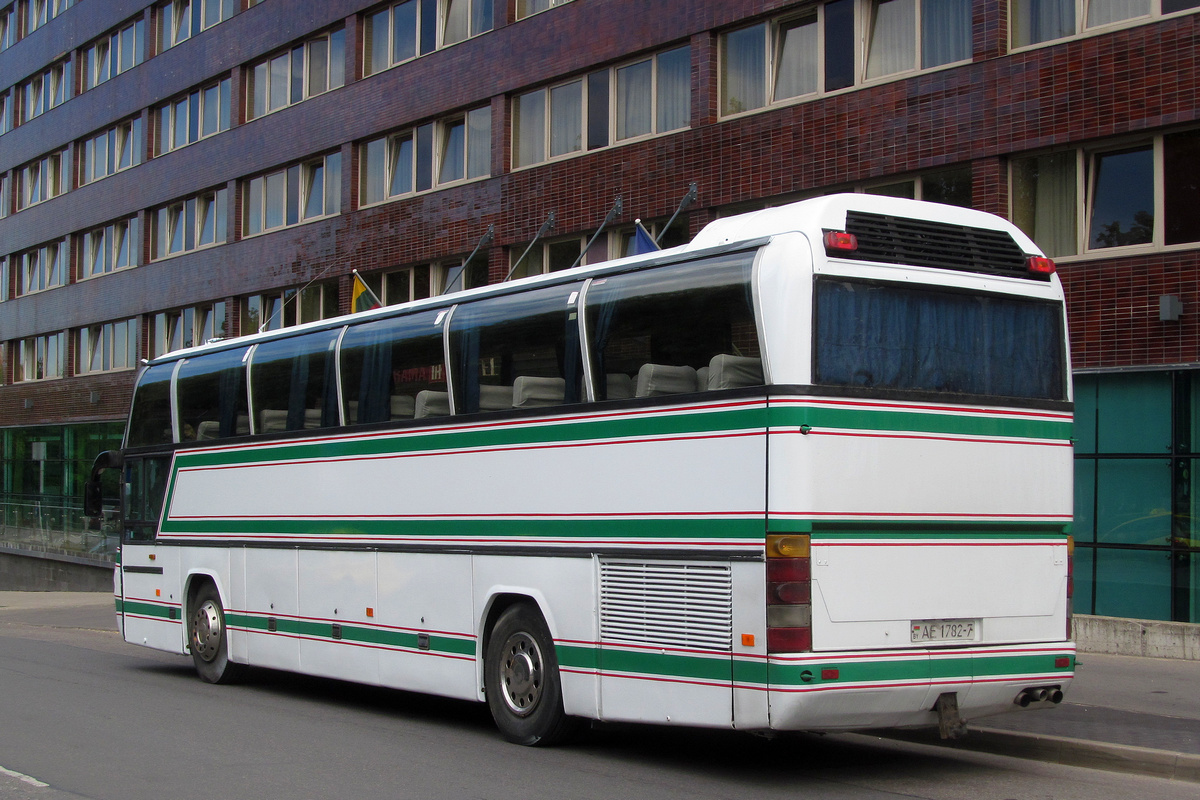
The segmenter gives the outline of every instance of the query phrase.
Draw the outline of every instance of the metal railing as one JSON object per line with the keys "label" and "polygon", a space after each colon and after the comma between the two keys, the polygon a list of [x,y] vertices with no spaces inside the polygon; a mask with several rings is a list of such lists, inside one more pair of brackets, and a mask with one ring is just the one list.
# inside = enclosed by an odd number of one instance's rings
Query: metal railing
{"label": "metal railing", "polygon": [[114,514],[107,514],[102,522],[98,523],[84,516],[81,504],[65,503],[59,497],[52,500],[12,500],[0,502],[0,544],[23,550],[84,557],[109,561],[115,560],[120,538],[120,531]]}

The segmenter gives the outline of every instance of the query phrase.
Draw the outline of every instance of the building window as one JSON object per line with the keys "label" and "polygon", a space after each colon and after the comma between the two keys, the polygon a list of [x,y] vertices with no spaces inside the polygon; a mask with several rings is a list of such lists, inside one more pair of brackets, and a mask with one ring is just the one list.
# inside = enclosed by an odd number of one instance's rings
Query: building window
{"label": "building window", "polygon": [[27,251],[18,255],[17,296],[23,295],[65,285],[68,283],[67,264],[69,249],[68,241],[64,238]]}
{"label": "building window", "polygon": [[6,91],[0,93],[0,135],[5,134],[13,128],[14,118],[12,93]]}
{"label": "building window", "polygon": [[226,338],[229,334],[227,320],[227,304],[223,301],[154,314],[150,321],[150,357],[157,357],[176,350],[200,345],[215,339]]}
{"label": "building window", "polygon": [[159,52],[165,51],[196,34],[233,16],[239,9],[237,0],[170,0],[157,6]]}
{"label": "building window", "polygon": [[63,12],[75,5],[76,0],[26,0],[25,35],[29,34],[43,26]]}
{"label": "building window", "polygon": [[[772,104],[843,89],[863,81],[968,60],[972,57],[972,12],[969,0],[831,0],[799,15],[788,16],[728,32],[720,37],[720,114],[733,115],[767,107]],[[860,29],[865,48],[862,67],[858,66],[855,44]]]}
{"label": "building window", "polygon": [[248,70],[247,117],[252,119],[342,86],[344,81],[345,51],[345,33],[342,28],[309,40],[275,56],[255,64]]}
{"label": "building window", "polygon": [[1056,152],[1013,159],[1012,166],[1012,219],[1052,258],[1089,252],[1100,253],[1116,248],[1184,245],[1200,241],[1200,191],[1194,179],[1200,171],[1200,129],[1157,136],[1141,143]]}
{"label": "building window", "polygon": [[1010,24],[1012,47],[1021,47],[1072,36],[1087,30],[1141,18],[1150,18],[1200,7],[1200,0],[1012,0],[1010,8]]}
{"label": "building window", "polygon": [[17,86],[16,94],[21,100],[19,123],[24,124],[71,99],[70,60],[63,60]]}
{"label": "building window", "polygon": [[226,130],[230,127],[230,78],[224,78],[155,108],[155,113],[158,123],[158,138],[154,154],[161,155],[201,139]]}
{"label": "building window", "polygon": [[130,21],[117,30],[96,40],[83,48],[81,53],[82,67],[82,90],[86,91],[130,69],[144,61],[146,49],[145,22],[142,17]]}
{"label": "building window", "polygon": [[589,252],[587,257],[579,259],[587,240],[583,235],[536,242],[531,248],[526,244],[512,246],[509,250],[511,279],[515,279],[567,269],[575,265],[605,261],[607,253],[595,248]]}
{"label": "building window", "polygon": [[0,219],[7,217],[9,212],[9,181],[7,173],[0,173]]}
{"label": "building window", "polygon": [[15,44],[19,37],[19,29],[16,3],[12,3],[0,9],[0,52]]}
{"label": "building window", "polygon": [[6,257],[0,257],[0,302],[4,302],[10,299],[10,295],[11,279],[9,267],[9,259]]}
{"label": "building window", "polygon": [[86,139],[81,143],[79,160],[80,170],[79,184],[84,185],[137,165],[141,163],[144,150],[143,127],[141,117],[135,117]]}
{"label": "building window", "polygon": [[922,174],[910,179],[866,186],[861,189],[865,193],[870,194],[935,202],[969,208],[973,207],[972,198],[972,174],[969,166],[935,171]]}
{"label": "building window", "polygon": [[250,236],[340,213],[340,198],[341,176],[340,153],[335,153],[248,180],[244,186],[244,236]]}
{"label": "building window", "polygon": [[364,143],[360,151],[360,184],[359,205],[365,206],[464,180],[489,176],[491,171],[491,114],[489,106]]}
{"label": "building window", "polygon": [[519,20],[564,4],[572,0],[517,0],[516,17]]}
{"label": "building window", "polygon": [[17,355],[14,372],[14,382],[18,382],[62,378],[65,373],[66,349],[66,337],[63,332],[33,337],[21,340],[17,343]]}
{"label": "building window", "polygon": [[75,374],[82,374],[131,369],[137,367],[138,353],[137,340],[139,325],[137,317],[125,320],[78,329]]}
{"label": "building window", "polygon": [[371,275],[359,276],[384,305],[394,305],[435,296],[442,293],[447,271],[446,265],[439,263],[414,266]]}
{"label": "building window", "polygon": [[65,166],[68,162],[68,152],[65,148],[20,167],[16,172],[16,210],[19,211],[65,193],[69,189]]}
{"label": "building window", "polygon": [[682,47],[658,54],[650,58],[593,73],[585,77],[520,95],[513,99],[513,167],[527,166],[637,137],[661,134],[687,127],[690,120],[690,47]]}
{"label": "building window", "polygon": [[78,237],[78,279],[83,280],[137,265],[140,252],[140,245],[138,237],[138,218],[134,216],[108,225],[85,232]]}
{"label": "building window", "polygon": [[242,298],[241,333],[245,335],[268,330],[274,330],[338,316],[338,289],[336,280],[325,283],[314,283],[298,289],[293,288],[275,292],[253,295]]}
{"label": "building window", "polygon": [[408,0],[392,4],[364,16],[363,68],[364,77],[378,73],[394,65],[491,30],[493,25],[492,12],[493,0]]}
{"label": "building window", "polygon": [[227,190],[223,188],[213,190],[163,206],[151,212],[152,258],[159,259],[205,247],[222,244],[226,241]]}

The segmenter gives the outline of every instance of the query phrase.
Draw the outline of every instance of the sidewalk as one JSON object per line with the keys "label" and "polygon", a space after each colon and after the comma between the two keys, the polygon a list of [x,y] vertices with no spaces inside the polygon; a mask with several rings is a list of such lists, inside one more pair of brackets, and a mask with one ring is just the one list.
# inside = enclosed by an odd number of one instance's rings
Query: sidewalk
{"label": "sidewalk", "polygon": [[[1016,709],[1011,713],[968,721],[968,734],[964,739],[942,742],[935,731],[874,732],[907,741],[1000,754],[1090,768],[1133,773],[1200,783],[1200,661],[1082,653],[1078,655],[1076,677],[1061,705],[1034,709]],[[0,621],[8,610],[36,611],[48,623],[69,608],[112,627],[113,597],[108,593],[26,592],[0,591]]]}

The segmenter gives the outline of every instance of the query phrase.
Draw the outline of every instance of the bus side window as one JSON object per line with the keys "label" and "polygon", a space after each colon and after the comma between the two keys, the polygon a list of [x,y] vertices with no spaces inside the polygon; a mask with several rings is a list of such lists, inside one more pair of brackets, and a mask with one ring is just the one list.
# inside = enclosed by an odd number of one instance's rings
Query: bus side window
{"label": "bus side window", "polygon": [[331,427],[341,424],[338,408],[334,351],[340,330],[334,329],[262,343],[256,348],[250,369],[256,434]]}
{"label": "bus side window", "polygon": [[538,289],[523,293],[486,299],[457,307],[450,323],[450,367],[453,371],[456,413],[468,413],[505,409],[550,406],[580,402],[582,398],[583,374],[576,303],[581,283]]}
{"label": "bus side window", "polygon": [[347,425],[356,425],[449,414],[448,401],[437,402],[447,396],[441,319],[445,310],[436,309],[407,316],[383,319],[351,326],[342,339],[340,350],[342,389]]}
{"label": "bus side window", "polygon": [[127,447],[136,447],[173,443],[173,434],[171,412],[171,379],[176,363],[170,362],[146,368],[139,376],[134,396],[127,438]]}
{"label": "bus side window", "polygon": [[249,416],[246,387],[246,372],[244,362],[246,347],[207,354],[185,360],[180,367],[177,380],[180,441],[201,441],[249,434]]}
{"label": "bus side window", "polygon": [[761,355],[752,305],[750,282],[754,252],[741,252],[594,280],[583,302],[587,316],[597,400],[655,396],[763,385]]}

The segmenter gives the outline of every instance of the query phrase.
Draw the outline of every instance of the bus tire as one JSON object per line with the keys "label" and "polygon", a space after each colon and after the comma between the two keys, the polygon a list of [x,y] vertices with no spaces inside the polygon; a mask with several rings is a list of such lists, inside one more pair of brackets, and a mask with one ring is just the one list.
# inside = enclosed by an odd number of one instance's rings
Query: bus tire
{"label": "bus tire", "polygon": [[527,746],[549,746],[563,741],[576,728],[576,721],[564,713],[559,671],[552,638],[545,622],[535,607],[527,603],[518,603],[505,610],[493,626],[485,654],[485,686],[488,705],[497,726],[507,741]]}
{"label": "bus tire", "polygon": [[241,676],[243,667],[228,660],[228,639],[226,631],[225,616],[218,592],[211,583],[206,582],[196,593],[190,607],[188,622],[188,643],[195,667],[200,678],[209,683],[217,684],[234,682]]}

